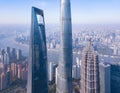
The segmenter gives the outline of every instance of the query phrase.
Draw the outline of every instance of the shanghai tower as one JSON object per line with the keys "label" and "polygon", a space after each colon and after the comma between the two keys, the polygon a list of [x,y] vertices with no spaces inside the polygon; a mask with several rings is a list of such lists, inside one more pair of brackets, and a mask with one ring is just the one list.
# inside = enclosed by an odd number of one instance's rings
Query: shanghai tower
{"label": "shanghai tower", "polygon": [[72,59],[73,61],[72,54],[72,31],[71,16],[71,11],[70,0],[61,0],[61,25],[60,41],[61,45],[60,52],[59,64],[58,69],[57,78],[56,93],[72,93]]}
{"label": "shanghai tower", "polygon": [[48,93],[48,86],[47,69],[47,56],[46,43],[45,26],[44,19],[44,15],[42,10],[34,7],[32,7],[32,18],[30,39],[30,52],[28,68],[28,78],[27,89],[27,93]]}

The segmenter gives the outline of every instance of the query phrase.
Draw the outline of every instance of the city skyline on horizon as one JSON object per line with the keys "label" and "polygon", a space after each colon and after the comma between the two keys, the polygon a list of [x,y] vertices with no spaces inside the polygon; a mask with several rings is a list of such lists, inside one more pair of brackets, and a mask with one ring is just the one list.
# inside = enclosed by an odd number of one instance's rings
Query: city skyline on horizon
{"label": "city skyline on horizon", "polygon": [[[32,5],[33,0],[24,0],[18,1],[16,5],[12,7],[11,11],[5,16],[10,16],[5,19],[7,23],[12,22],[12,25],[0,25],[0,32],[1,30],[0,39],[0,74],[0,92],[6,93],[10,92],[11,93],[19,93],[17,92],[24,93],[119,93],[120,91],[120,63],[119,65],[120,59],[120,24],[114,26],[112,21],[119,22],[119,17],[115,17],[117,21],[114,19],[109,20],[109,18],[103,21],[104,18],[102,14],[103,11],[98,13],[97,9],[99,7],[106,5],[110,1],[111,3],[111,9],[113,4],[118,5],[117,0],[105,0],[106,3],[102,6],[103,0],[96,2],[92,2],[97,0],[91,0],[91,3],[88,4],[85,2],[89,0],[84,0],[82,3],[86,4],[87,7],[79,5],[79,3],[76,3],[76,9],[73,6],[77,0],[73,3],[74,0],[54,0],[54,5],[49,8],[53,0],[35,0],[33,8]],[[84,11],[87,10],[86,14],[89,13],[88,17],[81,15],[82,19],[74,16],[81,16],[77,14],[79,9],[77,6],[78,5],[81,7],[85,7],[85,10],[81,10],[85,13]],[[27,6],[22,6],[19,11],[17,4],[23,4],[24,1]],[[78,24],[79,21],[83,24],[78,27],[71,24]],[[10,5],[16,2],[18,0],[11,0]],[[12,21],[6,19],[11,19],[11,15],[14,15]],[[14,23],[22,23],[20,24],[26,23],[22,26]],[[93,16],[95,11],[99,14]],[[93,9],[94,4],[97,7],[96,9]],[[27,24],[31,25],[31,31]],[[109,69],[105,68],[109,65]],[[61,8],[59,10],[55,7]],[[100,25],[97,24],[102,24],[102,28]],[[57,11],[53,11],[54,8]],[[82,22],[87,22],[88,26],[87,24]],[[104,92],[108,90],[110,92]],[[108,7],[107,5],[103,8]],[[111,24],[113,25],[108,25],[108,23]],[[39,3],[42,7],[41,9]],[[100,6],[97,4],[100,3]],[[56,21],[57,25],[54,22]],[[2,4],[5,2],[1,2]],[[58,7],[58,3],[59,3],[59,7]],[[73,11],[71,14],[71,10]],[[2,19],[0,23],[2,23]],[[51,23],[52,25],[48,25]],[[104,12],[108,9],[107,8]],[[112,13],[113,11],[109,12]]]}
{"label": "city skyline on horizon", "polygon": [[[48,1],[50,0],[28,0],[30,1],[24,0],[19,0],[21,1],[13,0],[9,1],[5,0],[1,0],[0,6],[1,6],[0,10],[1,12],[1,16],[0,20],[1,20],[0,24],[29,24],[31,23],[30,19],[31,20],[30,16],[31,14],[31,7],[34,6],[35,6],[44,10],[45,18],[46,23],[49,24],[59,24],[60,19],[60,12],[59,14],[60,6],[60,0],[52,1],[54,0]],[[105,0],[107,1],[101,0],[96,1],[94,0],[89,1],[87,0],[81,0],[77,1],[71,0],[72,14],[72,23],[75,24],[120,24],[120,10],[119,12],[120,7],[119,5],[120,1],[116,0]],[[53,4],[54,1],[54,6]]]}

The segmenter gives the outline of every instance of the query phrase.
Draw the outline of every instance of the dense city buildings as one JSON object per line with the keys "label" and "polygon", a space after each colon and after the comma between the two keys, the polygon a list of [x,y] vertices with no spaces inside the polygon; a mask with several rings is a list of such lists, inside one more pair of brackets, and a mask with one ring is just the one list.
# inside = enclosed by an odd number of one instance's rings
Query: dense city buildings
{"label": "dense city buildings", "polygon": [[111,68],[110,64],[106,63],[103,63],[103,62],[99,64],[100,80],[100,93],[111,93],[111,82],[110,78],[111,78],[110,72]]}
{"label": "dense city buildings", "polygon": [[[25,19],[29,18],[31,15],[26,15],[26,13],[29,14],[29,13],[21,9],[23,7],[25,10],[29,5],[29,8],[34,4],[40,5],[40,7],[45,9],[46,13],[45,15],[47,20],[46,21],[46,26],[44,20],[44,15],[43,10],[33,7],[32,8],[31,32],[30,31],[29,25],[17,25],[26,20],[20,20],[17,24],[17,15],[13,23],[16,21],[16,24],[10,25],[12,24],[6,25],[0,24],[0,85],[0,93],[120,93],[120,30],[119,17],[117,21],[117,18],[119,9],[119,5],[118,0],[113,0],[106,2],[102,2],[105,0],[100,0],[100,2],[88,2],[88,3],[84,0],[75,0],[80,3],[73,2],[73,6],[75,5],[73,12],[74,20],[72,25],[71,18],[71,4],[70,0],[60,0],[60,13],[61,11],[60,18],[61,23],[59,27],[57,19],[59,10],[57,10],[58,2],[54,1],[54,4],[50,6],[53,2],[52,0],[48,1],[42,0],[43,2],[39,1],[37,2],[33,2],[28,0],[29,4],[25,4],[20,8],[23,13],[19,13],[18,15],[22,14],[23,17],[27,16]],[[13,17],[9,15],[6,19],[5,15],[2,20],[7,22],[9,17]],[[14,13],[7,11],[5,6],[6,10],[5,12],[10,15]],[[7,0],[3,0],[2,4],[3,8],[3,3],[5,1],[5,4],[7,4]],[[91,40],[87,43],[89,38],[92,38],[93,42]],[[20,2],[15,3],[14,1],[15,5],[20,4]],[[76,12],[83,12],[80,15]],[[108,17],[110,12],[113,14]],[[87,5],[84,9],[84,4]],[[17,14],[18,9],[16,9],[16,14]],[[1,14],[4,15],[4,14],[1,10]],[[93,12],[96,11],[95,16]],[[117,5],[114,7],[111,5]],[[96,13],[100,9],[99,13]],[[90,16],[92,13],[94,16]],[[11,47],[3,48],[7,46]],[[54,21],[55,23],[50,24]],[[9,10],[13,10],[13,9],[7,9]],[[95,11],[90,11],[92,9]],[[105,14],[104,16],[100,14]],[[77,10],[82,9],[79,11]]]}
{"label": "dense city buildings", "polygon": [[32,7],[32,22],[31,27],[30,44],[30,53],[29,57],[30,61],[28,64],[28,78],[27,89],[27,93],[48,93],[48,79],[47,75],[48,77],[47,71],[48,67],[47,69],[47,54],[46,43],[45,26],[44,19],[44,15],[42,10],[34,7]]}
{"label": "dense city buildings", "polygon": [[71,16],[71,11],[70,0],[61,0],[61,31],[60,46],[60,58],[58,66],[57,81],[56,89],[56,93],[72,93],[72,60],[73,62],[72,55],[73,57],[72,52],[72,31]]}
{"label": "dense city buildings", "polygon": [[[17,52],[14,52],[13,55],[12,55],[12,51],[11,53],[10,49],[17,50],[16,48],[12,48],[8,47],[4,49],[0,49],[0,90],[2,93],[2,90],[6,90],[8,88],[12,86],[13,88],[14,82],[16,82],[17,80],[21,80],[19,81],[24,82],[22,81],[26,82],[27,80],[27,75],[28,71],[27,67],[28,67],[27,65],[28,61],[27,63],[26,59],[22,54],[22,52],[20,49],[19,51],[21,51],[20,53],[21,53],[18,60],[14,60],[14,61],[10,59],[13,59],[13,57],[11,57],[11,55],[14,56],[17,55]],[[9,58],[7,59],[8,63],[6,65],[6,61],[4,61],[6,57],[5,55],[6,53]],[[24,72],[25,73],[20,73],[20,72]],[[15,83],[17,84],[19,83]]]}
{"label": "dense city buildings", "polygon": [[90,39],[89,43],[83,51],[83,53],[81,65],[81,76],[80,91],[82,93],[100,93],[100,86],[99,71],[99,65],[98,56],[94,50],[91,40]]}
{"label": "dense city buildings", "polygon": [[[1,68],[0,66],[0,90],[1,92],[4,88],[4,90],[14,85],[14,82],[18,81],[19,79],[22,83],[24,81],[25,86],[26,84],[25,83],[27,80],[28,71],[27,66],[28,68],[27,63],[29,62],[24,61],[20,61],[22,62],[12,63],[6,66],[3,62],[2,64],[0,63]],[[21,68],[18,68],[17,65],[21,65]],[[16,84],[18,84],[17,82]]]}

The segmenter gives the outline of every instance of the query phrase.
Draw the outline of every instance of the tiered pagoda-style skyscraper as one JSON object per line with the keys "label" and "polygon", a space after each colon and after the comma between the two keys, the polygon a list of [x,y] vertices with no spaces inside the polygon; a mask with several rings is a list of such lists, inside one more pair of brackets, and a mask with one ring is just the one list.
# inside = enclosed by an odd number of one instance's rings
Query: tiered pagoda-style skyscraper
{"label": "tiered pagoda-style skyscraper", "polygon": [[61,40],[60,56],[59,64],[58,69],[57,78],[56,93],[72,93],[72,60],[73,62],[72,53],[72,30],[71,17],[71,13],[70,0],[61,0],[61,35],[60,42]]}
{"label": "tiered pagoda-style skyscraper", "polygon": [[86,47],[83,51],[82,59],[81,68],[81,82],[80,89],[80,93],[100,93],[100,87],[99,72],[99,67],[98,56],[94,50],[93,46],[92,45],[91,41],[90,39],[88,46],[86,46]]}
{"label": "tiered pagoda-style skyscraper", "polygon": [[30,57],[28,68],[28,80],[27,89],[27,93],[48,93],[48,86],[47,69],[47,57],[46,42],[45,29],[44,16],[43,11],[37,8],[33,7],[32,8],[32,21],[31,28],[30,45],[30,54],[29,59]]}

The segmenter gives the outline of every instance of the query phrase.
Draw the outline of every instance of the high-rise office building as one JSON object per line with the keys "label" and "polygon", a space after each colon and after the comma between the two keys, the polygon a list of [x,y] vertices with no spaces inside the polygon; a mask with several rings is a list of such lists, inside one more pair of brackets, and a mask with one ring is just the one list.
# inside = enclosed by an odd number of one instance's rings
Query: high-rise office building
{"label": "high-rise office building", "polygon": [[22,51],[20,49],[16,51],[18,52],[16,53],[17,55],[17,60],[20,60],[22,57]]}
{"label": "high-rise office building", "polygon": [[9,47],[7,47],[6,50],[9,55],[11,52],[11,48]]}
{"label": "high-rise office building", "polygon": [[23,67],[21,71],[21,79],[23,80],[27,80],[28,72],[26,68],[27,67]]}
{"label": "high-rise office building", "polygon": [[99,67],[98,56],[94,50],[93,46],[92,45],[91,41],[90,39],[88,46],[86,46],[86,47],[83,51],[82,59],[81,68],[81,82],[80,89],[80,93],[100,93],[100,89],[99,78]]}
{"label": "high-rise office building", "polygon": [[17,67],[18,68],[17,73],[17,78],[20,79],[21,79],[22,69],[22,65],[20,64],[18,64]]}
{"label": "high-rise office building", "polygon": [[75,79],[80,79],[80,67],[76,65],[73,65],[72,72],[72,78]]}
{"label": "high-rise office building", "polygon": [[72,78],[75,79],[80,79],[80,62],[81,62],[77,56],[76,58],[76,64],[73,65],[72,70]]}
{"label": "high-rise office building", "polygon": [[3,56],[4,57],[3,61],[5,65],[8,65],[9,63],[9,54],[7,52],[6,50]]}
{"label": "high-rise office building", "polygon": [[57,78],[56,93],[72,93],[72,60],[73,62],[72,53],[72,30],[71,17],[71,13],[70,0],[61,0],[61,36],[60,41],[61,45],[60,52],[60,57],[58,69]]}
{"label": "high-rise office building", "polygon": [[0,62],[0,72],[3,71],[4,71],[4,63],[2,62]]}
{"label": "high-rise office building", "polygon": [[100,63],[99,65],[100,79],[100,93],[111,93],[110,90],[111,92],[111,88],[110,83],[111,85],[110,80],[111,77],[110,72],[110,65],[106,63]]}
{"label": "high-rise office building", "polygon": [[6,78],[6,86],[9,87],[12,82],[12,72],[10,68],[10,66],[7,67]]}
{"label": "high-rise office building", "polygon": [[12,64],[11,62],[11,67],[12,75],[12,79],[16,79],[17,75],[17,64],[13,62]]}
{"label": "high-rise office building", "polygon": [[47,65],[47,54],[46,43],[45,26],[44,19],[44,15],[42,10],[34,7],[32,7],[32,17],[31,32],[30,41],[31,39],[30,44],[30,57],[29,55],[30,60],[28,66],[28,80],[27,89],[27,93],[48,93],[48,82]]}
{"label": "high-rise office building", "polygon": [[16,62],[17,58],[17,56],[16,49],[14,48],[13,47],[12,52],[11,56],[12,54],[11,58],[13,62]]}
{"label": "high-rise office building", "polygon": [[58,72],[58,67],[56,67],[55,72],[55,83],[57,86],[57,78],[58,74],[57,76]]}
{"label": "high-rise office building", "polygon": [[5,50],[4,48],[1,52],[2,56],[2,59],[3,63],[4,61],[5,57],[4,59]]}
{"label": "high-rise office building", "polygon": [[111,63],[111,93],[120,93],[120,63],[116,63],[118,62],[114,63]]}
{"label": "high-rise office building", "polygon": [[10,59],[11,57],[11,48],[9,47],[7,47],[6,50],[9,56]]}
{"label": "high-rise office building", "polygon": [[3,57],[1,49],[0,50],[0,62],[3,62]]}
{"label": "high-rise office building", "polygon": [[4,70],[1,74],[0,72],[0,90],[2,90],[6,88],[6,78]]}
{"label": "high-rise office building", "polygon": [[56,67],[59,65],[52,63],[54,62],[49,62],[48,67],[48,74],[49,84],[53,83],[55,81],[56,71]]}
{"label": "high-rise office building", "polygon": [[50,82],[53,80],[54,76],[54,72],[53,63],[51,61],[48,66],[48,78]]}

